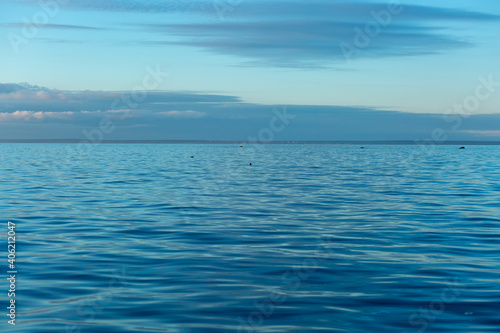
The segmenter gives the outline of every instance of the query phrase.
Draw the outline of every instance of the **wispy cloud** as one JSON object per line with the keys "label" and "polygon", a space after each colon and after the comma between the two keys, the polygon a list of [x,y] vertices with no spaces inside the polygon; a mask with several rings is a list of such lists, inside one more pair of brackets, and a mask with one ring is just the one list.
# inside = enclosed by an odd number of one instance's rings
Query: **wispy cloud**
{"label": "wispy cloud", "polygon": [[[61,111],[72,111],[79,112],[83,110],[88,111],[113,110],[115,105],[120,105],[121,110],[127,103],[121,99],[131,92],[123,91],[67,91],[47,88],[25,83],[6,83],[0,85],[0,112],[11,112],[18,110]],[[200,103],[212,106],[223,105],[234,103],[240,103],[241,99],[236,96],[208,94],[192,92],[149,91],[147,100],[140,104],[152,111],[170,111],[172,110],[183,111],[193,110]]]}
{"label": "wispy cloud", "polygon": [[[115,26],[117,33],[123,32],[125,38],[129,38],[130,27],[143,27],[132,34],[142,33],[142,38],[134,40],[142,45],[159,46],[181,45],[204,49],[213,53],[234,56],[241,59],[241,65],[304,68],[339,68],[338,64],[345,61],[344,51],[338,46],[342,43],[352,44],[356,35],[355,28],[364,29],[367,23],[376,21],[373,13],[387,12],[388,2],[346,1],[336,1],[316,0],[305,2],[300,1],[260,0],[236,2],[233,6],[230,1],[224,4],[229,7],[223,21],[218,18],[217,3],[212,0],[184,0],[162,1],[112,0],[106,1],[89,0],[85,1],[71,1],[64,5],[64,9],[76,11],[123,12],[148,15],[148,21],[157,23],[139,25],[128,22],[119,28]],[[389,24],[383,26],[376,38],[371,38],[369,47],[364,48],[356,57],[371,58],[414,56],[440,54],[462,48],[476,46],[475,41],[467,35],[467,30],[456,26],[467,22],[486,23],[500,21],[500,16],[496,15],[463,9],[404,4],[401,13],[391,15]],[[45,24],[42,28],[65,30],[100,30],[104,28],[82,25]],[[48,38],[43,41],[54,43],[76,43],[75,39]],[[168,13],[182,14],[165,23],[164,16],[153,16]],[[5,23],[3,27],[22,27],[24,23]],[[39,4],[37,0],[25,0],[24,3]],[[78,42],[92,43],[92,40]],[[127,45],[133,41],[127,39]]]}
{"label": "wispy cloud", "polygon": [[429,20],[434,21],[450,20],[453,21],[491,21],[498,20],[499,16],[492,14],[460,9],[439,7],[439,3],[435,6],[429,6],[405,4],[405,1],[396,1],[392,2],[388,1],[371,2],[354,0],[352,1],[336,1],[318,0],[306,2],[296,1],[278,1],[280,0],[268,1],[264,0],[262,1],[247,1],[243,2],[229,14],[227,18],[248,19],[258,20],[263,18],[267,19],[272,18],[318,19],[323,20],[327,19],[361,23],[374,18],[370,15],[372,11],[377,12],[388,9],[388,3],[397,6],[402,5],[404,14],[401,17],[406,21],[412,21],[422,23]]}
{"label": "wispy cloud", "polygon": [[46,112],[36,111],[38,112],[32,111],[20,111],[18,110],[14,112],[0,112],[0,122],[6,122],[23,120],[26,121],[38,120],[51,119],[69,119],[73,116],[74,112]]}
{"label": "wispy cloud", "polygon": [[[236,96],[208,94],[189,92],[166,92],[160,91],[148,92],[147,98],[135,107],[127,109],[123,103],[128,93],[101,91],[62,91],[25,84],[0,84],[0,136],[16,137],[15,129],[29,133],[33,132],[33,138],[80,138],[83,129],[95,128],[105,118],[109,119],[117,129],[109,135],[109,139],[165,139],[244,140],[270,125],[270,120],[276,115],[275,110],[281,110],[280,106],[246,103]],[[400,140],[427,139],[436,128],[442,128],[451,140],[461,139],[496,138],[500,133],[497,127],[500,115],[474,115],[467,118],[467,126],[460,131],[453,130],[453,124],[446,122],[442,116],[434,114],[419,114],[380,110],[375,107],[287,105],[287,113],[294,115],[294,120],[287,129],[286,133],[276,133],[276,140]],[[113,105],[116,100],[121,102],[114,109]]]}
{"label": "wispy cloud", "polygon": [[[82,11],[93,11],[147,13],[162,13],[197,12],[216,16],[217,5],[221,6],[226,5],[229,14],[227,18],[258,18],[275,17],[273,18],[286,17],[305,18],[309,17],[334,19],[343,18],[348,21],[358,18],[364,14],[368,15],[370,11],[387,7],[387,1],[374,2],[360,1],[343,1],[315,0],[306,2],[298,1],[261,0],[226,2],[217,3],[212,0],[171,0],[167,1],[159,0],[110,0],[106,1],[96,0],[88,0],[84,1],[70,1],[64,5],[65,8]],[[443,19],[460,20],[495,20],[499,17],[492,14],[449,8],[413,5],[405,5],[405,19],[414,19],[419,20],[424,19],[439,20]],[[24,3],[38,5],[39,0],[24,0]]]}
{"label": "wispy cloud", "polygon": [[157,114],[175,118],[199,118],[203,117],[207,114],[205,113],[196,111],[189,110],[185,111],[164,111],[156,113]]}
{"label": "wispy cloud", "polygon": [[478,136],[491,137],[500,137],[500,130],[464,130],[461,132],[473,134]]}
{"label": "wispy cloud", "polygon": [[[245,2],[231,13],[232,20],[212,23],[168,24],[159,24],[141,25],[147,30],[168,36],[174,35],[182,38],[178,41],[149,41],[150,45],[184,45],[207,49],[213,53],[237,56],[254,64],[284,67],[328,67],[345,60],[345,54],[339,46],[342,42],[352,44],[356,35],[355,28],[364,29],[368,22],[375,22],[373,13],[387,12],[387,4],[381,3],[376,4],[314,1],[306,3],[294,2],[272,2]],[[370,40],[370,45],[358,56],[372,58],[437,54],[464,47],[470,47],[475,44],[467,39],[463,31],[459,33],[453,29],[453,22],[462,21],[483,22],[498,21],[500,16],[464,10],[408,5],[403,8],[401,14],[391,15],[390,24],[382,27],[380,33]]]}
{"label": "wispy cloud", "polygon": [[[65,8],[77,10],[96,11],[126,12],[145,13],[164,13],[178,11],[194,10],[213,9],[213,2],[210,0],[170,0],[166,1],[152,0],[143,1],[133,0],[109,0],[105,1],[97,0],[87,0],[85,1],[69,1],[63,5]],[[32,4],[37,4],[39,0],[24,0],[25,3]]]}
{"label": "wispy cloud", "polygon": [[[106,28],[102,28],[89,26],[74,25],[54,24],[39,24],[41,25],[37,25],[37,28],[47,29],[62,30],[107,30]],[[19,23],[15,22],[17,23],[2,23],[0,24],[0,28],[26,28],[27,24],[25,23]]]}
{"label": "wispy cloud", "polygon": [[[167,34],[179,35],[185,38],[181,41],[151,42],[151,44],[176,45],[183,45],[204,48],[215,53],[232,55],[248,59],[270,66],[304,67],[304,65],[334,65],[340,61],[344,61],[344,54],[338,44],[351,41],[355,35],[352,23],[324,21],[300,21],[260,22],[249,22],[245,24],[234,23],[159,25],[153,27],[158,30],[162,29]],[[472,46],[472,43],[458,38],[443,34],[441,28],[421,27],[394,24],[386,29],[383,34],[372,40],[371,45],[360,55],[364,57],[378,57],[424,55],[441,53],[455,48]]]}
{"label": "wispy cloud", "polygon": [[9,84],[0,84],[0,100],[14,102],[26,103],[44,101],[74,101],[101,98],[116,98],[120,96],[120,93],[114,92],[86,91],[75,92],[69,91],[64,91],[42,87],[25,83],[15,84],[11,83]]}

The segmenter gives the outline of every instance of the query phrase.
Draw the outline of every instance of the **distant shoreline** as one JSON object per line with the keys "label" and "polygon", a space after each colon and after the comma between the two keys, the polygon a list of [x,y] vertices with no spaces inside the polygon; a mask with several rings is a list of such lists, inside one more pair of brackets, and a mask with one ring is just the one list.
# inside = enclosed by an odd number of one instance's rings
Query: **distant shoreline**
{"label": "distant shoreline", "polygon": [[59,144],[63,143],[68,144],[77,144],[81,143],[94,144],[235,144],[239,145],[250,144],[310,144],[347,145],[463,145],[500,145],[500,141],[456,141],[436,142],[404,141],[283,141],[261,142],[233,141],[211,140],[105,140],[97,142],[92,142],[87,140],[69,139],[52,139],[14,140],[0,139],[0,143],[50,143]]}

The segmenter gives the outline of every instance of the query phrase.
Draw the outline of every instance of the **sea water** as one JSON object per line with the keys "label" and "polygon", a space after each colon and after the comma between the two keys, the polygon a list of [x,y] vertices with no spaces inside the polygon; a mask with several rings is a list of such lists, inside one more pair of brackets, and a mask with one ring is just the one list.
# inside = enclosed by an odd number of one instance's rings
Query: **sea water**
{"label": "sea water", "polygon": [[8,325],[8,281],[4,279],[1,331],[17,332],[424,332],[498,332],[500,328],[500,146],[469,146],[460,151],[457,146],[366,145],[363,150],[357,145],[251,145],[221,144],[0,144],[0,209],[5,248],[3,271],[7,272],[7,221],[16,223],[16,326]]}

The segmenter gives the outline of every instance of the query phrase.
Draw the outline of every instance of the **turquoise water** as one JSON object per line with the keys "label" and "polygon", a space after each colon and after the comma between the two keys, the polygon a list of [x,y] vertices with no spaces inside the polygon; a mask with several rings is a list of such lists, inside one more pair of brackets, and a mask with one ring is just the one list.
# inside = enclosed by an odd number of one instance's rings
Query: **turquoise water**
{"label": "turquoise water", "polygon": [[[65,144],[0,144],[0,203],[6,250],[7,221],[16,222],[16,293],[17,315],[15,328],[7,324],[8,317],[4,315],[0,330],[16,332],[406,332],[498,332],[500,328],[500,254],[499,247],[500,207],[500,146],[468,146],[464,151],[455,146],[382,146],[316,145],[165,145],[115,144],[87,145]],[[4,278],[2,303],[6,306],[8,285]],[[8,271],[5,252],[4,271]]]}

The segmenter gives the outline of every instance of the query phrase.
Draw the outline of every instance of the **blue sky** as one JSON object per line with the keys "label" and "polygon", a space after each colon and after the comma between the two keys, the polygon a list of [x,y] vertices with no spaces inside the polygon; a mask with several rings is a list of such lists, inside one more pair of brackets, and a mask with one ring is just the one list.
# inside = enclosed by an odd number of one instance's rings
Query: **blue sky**
{"label": "blue sky", "polygon": [[273,131],[273,140],[426,140],[442,130],[447,140],[500,140],[500,98],[500,42],[500,3],[494,0],[434,1],[398,0],[384,1],[293,1],[207,0],[200,1],[120,0],[98,1],[42,0],[17,0],[0,3],[0,127],[0,139],[66,138],[81,139],[90,131],[98,130],[101,119],[112,121],[113,130],[103,134],[104,139],[166,139],[245,140],[263,133],[279,110],[294,114],[283,130]]}

